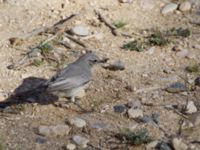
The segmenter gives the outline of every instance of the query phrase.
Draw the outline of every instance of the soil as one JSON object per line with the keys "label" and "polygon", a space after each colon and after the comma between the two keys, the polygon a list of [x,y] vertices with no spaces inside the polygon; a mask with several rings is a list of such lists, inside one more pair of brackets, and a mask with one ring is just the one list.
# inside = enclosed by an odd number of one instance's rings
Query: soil
{"label": "soil", "polygon": [[[90,139],[90,144],[101,149],[110,149],[117,144],[111,144],[112,138],[109,133],[118,132],[120,128],[127,127],[131,124],[138,124],[136,129],[147,128],[155,140],[160,140],[165,138],[163,131],[151,124],[139,124],[134,120],[129,118],[126,114],[118,114],[113,111],[113,106],[117,104],[125,104],[131,99],[138,99],[145,103],[151,103],[157,105],[170,104],[185,105],[188,99],[196,102],[200,97],[194,95],[199,93],[200,88],[190,92],[186,95],[169,93],[162,89],[177,81],[185,83],[184,79],[194,81],[198,74],[189,73],[185,71],[186,67],[194,63],[199,63],[200,57],[200,51],[197,47],[200,43],[200,37],[199,26],[190,24],[190,21],[200,21],[199,10],[200,5],[193,6],[192,10],[184,13],[177,11],[168,15],[164,16],[160,13],[161,8],[166,4],[167,0],[135,0],[131,3],[120,3],[116,0],[95,0],[91,1],[87,0],[42,0],[8,0],[0,4],[0,75],[0,100],[3,101],[23,83],[23,80],[31,77],[48,79],[55,74],[55,69],[46,62],[39,67],[31,65],[26,66],[18,70],[14,70],[6,68],[12,63],[20,60],[29,47],[34,47],[47,37],[38,35],[15,45],[11,45],[9,41],[10,37],[22,37],[28,33],[43,26],[49,27],[65,17],[75,13],[81,14],[67,24],[69,29],[76,25],[80,24],[89,27],[92,36],[98,33],[103,37],[98,39],[93,36],[81,39],[90,49],[94,51],[101,57],[108,57],[110,63],[120,60],[125,64],[125,70],[121,71],[112,71],[104,69],[101,64],[94,67],[93,72],[93,79],[90,84],[89,88],[86,92],[86,96],[80,100],[81,106],[89,110],[93,108],[93,112],[85,113],[73,104],[69,104],[68,108],[60,108],[48,103],[35,103],[19,104],[20,110],[17,114],[1,113],[0,124],[0,136],[5,147],[10,150],[34,150],[32,149],[50,150],[63,149],[71,141],[71,137],[76,133],[84,135]],[[173,38],[173,40],[169,45],[161,47],[157,46],[151,46],[145,51],[141,52],[125,50],[121,48],[123,44],[136,39],[146,37],[150,31],[157,29],[163,31],[179,27],[187,28],[191,31],[191,35],[186,38]],[[70,135],[59,137],[48,137],[46,143],[40,145],[36,141],[38,127],[44,125],[48,126],[66,123],[71,117],[79,117],[85,119],[88,125],[85,129],[71,130]],[[160,115],[160,123],[169,134],[174,135],[178,132],[181,116],[169,110],[164,109],[161,107],[147,106],[143,105],[142,108],[146,116],[157,111]],[[93,10],[97,8],[101,10],[102,14],[112,22],[123,20],[127,22],[126,26],[119,30],[132,36],[132,38],[121,36],[114,36],[106,25],[99,21]],[[66,64],[74,61],[85,49],[80,46],[75,44],[74,49],[68,49],[60,47],[67,55]],[[177,45],[191,52],[192,58],[178,57],[172,48]],[[100,122],[106,125],[104,129],[99,131],[91,127],[94,123]],[[145,145],[140,146],[129,146],[129,149],[145,149]],[[185,141],[189,143],[189,136],[185,136]],[[119,144],[117,149],[122,149],[123,144]]]}

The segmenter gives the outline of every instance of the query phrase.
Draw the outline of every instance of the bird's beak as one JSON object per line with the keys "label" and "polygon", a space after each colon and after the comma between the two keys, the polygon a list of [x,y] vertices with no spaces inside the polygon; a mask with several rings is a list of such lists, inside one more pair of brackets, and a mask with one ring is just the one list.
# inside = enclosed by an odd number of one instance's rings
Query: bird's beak
{"label": "bird's beak", "polygon": [[105,57],[104,58],[100,58],[97,62],[98,63],[105,63],[110,59]]}

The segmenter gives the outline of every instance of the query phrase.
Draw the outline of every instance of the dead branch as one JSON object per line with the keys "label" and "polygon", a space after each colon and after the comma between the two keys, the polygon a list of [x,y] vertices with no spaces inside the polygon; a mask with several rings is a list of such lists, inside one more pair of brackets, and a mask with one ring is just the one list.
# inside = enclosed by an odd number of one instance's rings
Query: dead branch
{"label": "dead branch", "polygon": [[64,33],[64,36],[76,43],[85,48],[87,48],[87,46],[81,41],[70,35],[66,33]]}
{"label": "dead branch", "polygon": [[107,20],[99,11],[95,9],[94,11],[98,17],[101,22],[104,22],[107,27],[109,27],[113,35],[117,36],[121,36],[119,35],[126,37],[131,37],[131,36],[125,33],[122,33],[118,31],[116,27]]}
{"label": "dead branch", "polygon": [[96,14],[99,18],[101,22],[104,22],[106,26],[110,28],[113,35],[118,36],[120,35],[118,31],[117,32],[117,28],[108,21],[99,11],[95,9],[96,10],[94,10]]}

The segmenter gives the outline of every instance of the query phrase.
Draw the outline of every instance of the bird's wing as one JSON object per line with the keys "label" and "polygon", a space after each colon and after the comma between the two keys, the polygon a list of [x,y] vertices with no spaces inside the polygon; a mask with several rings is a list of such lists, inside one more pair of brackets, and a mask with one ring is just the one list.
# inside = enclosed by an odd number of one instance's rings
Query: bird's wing
{"label": "bird's wing", "polygon": [[62,91],[74,88],[83,85],[91,80],[91,74],[90,70],[83,70],[85,69],[77,65],[71,64],[70,65],[58,73],[48,82],[48,86],[47,90],[50,91]]}

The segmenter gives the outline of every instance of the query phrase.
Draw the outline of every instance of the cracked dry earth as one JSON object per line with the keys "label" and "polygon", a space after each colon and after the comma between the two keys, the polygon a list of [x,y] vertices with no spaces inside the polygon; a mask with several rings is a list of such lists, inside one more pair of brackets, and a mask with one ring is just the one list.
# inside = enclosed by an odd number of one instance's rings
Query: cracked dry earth
{"label": "cracked dry earth", "polygon": [[[31,77],[47,79],[55,73],[55,69],[46,62],[39,67],[31,65],[25,66],[18,70],[14,70],[6,68],[12,63],[20,60],[29,47],[35,46],[47,37],[37,35],[16,45],[11,45],[8,39],[12,37],[22,37],[28,33],[43,26],[49,27],[65,17],[75,13],[81,14],[68,24],[67,28],[72,28],[76,25],[83,25],[89,27],[90,35],[81,39],[86,45],[100,56],[109,58],[108,64],[120,60],[125,64],[125,70],[121,71],[112,71],[104,69],[101,64],[96,66],[93,70],[93,78],[87,91],[85,97],[81,99],[80,103],[82,107],[89,110],[93,108],[93,112],[82,113],[79,108],[71,104],[66,108],[55,107],[52,103],[32,103],[20,104],[16,106],[17,112],[13,114],[11,113],[1,112],[0,123],[0,149],[17,150],[48,150],[66,149],[66,144],[73,143],[72,137],[77,134],[83,135],[89,139],[88,147],[84,149],[144,149],[149,149],[146,144],[135,146],[130,145],[126,146],[115,139],[111,134],[119,132],[120,128],[127,128],[134,127],[134,131],[145,127],[148,130],[154,141],[160,141],[167,138],[163,131],[154,124],[139,123],[134,119],[129,118],[126,114],[121,114],[114,112],[113,107],[118,104],[125,104],[130,100],[139,100],[142,104],[165,105],[172,104],[180,106],[185,105],[188,100],[194,101],[199,111],[200,90],[197,86],[195,90],[176,94],[167,92],[163,89],[175,82],[179,82],[184,83],[188,81],[192,84],[199,74],[186,72],[184,68],[194,63],[200,63],[200,26],[191,24],[190,21],[200,21],[199,9],[200,7],[198,1],[190,0],[193,5],[191,11],[183,13],[179,11],[168,14],[163,16],[160,12],[161,8],[171,0],[135,0],[131,3],[121,3],[116,0],[55,0],[9,0],[0,3],[0,63],[0,101],[4,100],[22,83],[24,79]],[[138,38],[142,38],[146,37],[151,29],[168,30],[174,27],[188,28],[191,32],[191,36],[184,38],[173,38],[173,41],[168,45],[163,47],[153,46],[142,52],[132,51],[121,49],[123,44]],[[144,115],[149,115],[153,113],[160,113],[160,118],[159,123],[169,135],[174,136],[178,134],[180,127],[180,121],[185,118],[171,110],[160,107],[141,105]],[[52,126],[62,124],[68,124],[68,120],[74,117],[78,117],[84,119],[87,123],[86,127],[80,129],[70,125],[70,133],[67,135],[45,137],[46,142],[36,142],[39,136],[37,131],[40,126]],[[131,35],[133,37],[114,36],[109,29],[104,23],[100,22],[94,12],[94,9],[100,9],[103,14],[112,22],[120,20],[125,20],[128,24],[120,30]],[[183,131],[180,135],[184,142],[188,145],[190,149],[200,149],[198,142],[192,144],[191,141],[199,141],[200,129],[198,125],[194,127]],[[85,49],[75,43],[75,47],[68,49],[64,47],[58,47],[64,51],[67,56],[65,62],[67,64],[75,60]],[[172,49],[177,45],[189,51],[190,55],[188,58],[177,55]],[[97,123],[101,128],[97,128]],[[75,149],[83,149],[78,147]]]}

